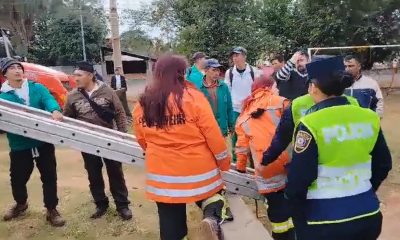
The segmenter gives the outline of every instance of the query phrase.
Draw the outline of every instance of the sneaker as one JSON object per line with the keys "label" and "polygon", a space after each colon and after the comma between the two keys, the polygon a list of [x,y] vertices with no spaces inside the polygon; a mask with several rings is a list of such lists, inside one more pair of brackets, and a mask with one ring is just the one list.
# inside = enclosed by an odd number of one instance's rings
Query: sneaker
{"label": "sneaker", "polygon": [[199,236],[201,236],[202,237],[198,239],[201,240],[221,240],[221,234],[220,227],[216,219],[210,217],[206,217],[208,218],[203,219],[199,227]]}
{"label": "sneaker", "polygon": [[126,221],[127,220],[131,220],[133,216],[132,211],[127,207],[125,207],[117,210],[119,215],[122,219]]}
{"label": "sneaker", "polygon": [[9,221],[18,217],[25,213],[28,207],[28,204],[26,203],[24,204],[16,204],[11,208],[7,211],[3,218],[4,221]]}
{"label": "sneaker", "polygon": [[65,221],[61,216],[57,210],[58,209],[48,209],[47,212],[46,220],[53,226],[56,227],[61,227],[65,225]]}
{"label": "sneaker", "polygon": [[90,218],[92,219],[96,219],[100,218],[106,214],[108,207],[96,207],[96,212],[93,214],[92,214]]}

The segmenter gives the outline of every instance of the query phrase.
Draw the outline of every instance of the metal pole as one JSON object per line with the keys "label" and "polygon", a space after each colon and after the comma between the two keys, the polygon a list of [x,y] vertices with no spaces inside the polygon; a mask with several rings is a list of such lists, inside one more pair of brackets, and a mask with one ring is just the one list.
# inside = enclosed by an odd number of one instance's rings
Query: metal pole
{"label": "metal pole", "polygon": [[84,61],[87,61],[85,46],[84,28],[83,27],[83,18],[82,13],[81,11],[80,16],[81,30],[82,46],[83,55]]}
{"label": "metal pole", "polygon": [[311,50],[324,50],[333,49],[331,50],[340,49],[345,49],[362,48],[387,48],[396,47],[400,47],[400,44],[396,44],[394,45],[374,45],[356,46],[352,46],[334,47],[316,47],[308,48],[309,55],[310,53],[311,55]]}
{"label": "metal pole", "polygon": [[8,38],[5,33],[3,29],[0,29],[1,35],[3,39],[3,42],[4,44],[7,57],[11,57],[11,56],[8,44],[9,43]]}

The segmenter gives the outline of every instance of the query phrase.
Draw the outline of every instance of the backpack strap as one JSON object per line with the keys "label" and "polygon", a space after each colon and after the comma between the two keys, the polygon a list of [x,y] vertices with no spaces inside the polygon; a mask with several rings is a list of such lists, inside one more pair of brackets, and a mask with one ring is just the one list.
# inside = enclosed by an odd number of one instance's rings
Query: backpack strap
{"label": "backpack strap", "polygon": [[255,75],[253,67],[249,65],[250,69],[251,79],[252,77],[253,83],[255,79]]}
{"label": "backpack strap", "polygon": [[228,71],[229,71],[230,86],[232,87],[233,79],[233,68],[235,67],[231,67],[231,69],[230,67]]}
{"label": "backpack strap", "polygon": [[[232,88],[233,76],[233,67],[232,67],[228,70],[229,72],[230,85]],[[255,79],[255,75],[253,67],[249,65],[250,69],[250,74],[253,81],[253,83]]]}
{"label": "backpack strap", "polygon": [[192,67],[189,67],[187,70],[187,76],[189,77],[191,75],[192,71]]}

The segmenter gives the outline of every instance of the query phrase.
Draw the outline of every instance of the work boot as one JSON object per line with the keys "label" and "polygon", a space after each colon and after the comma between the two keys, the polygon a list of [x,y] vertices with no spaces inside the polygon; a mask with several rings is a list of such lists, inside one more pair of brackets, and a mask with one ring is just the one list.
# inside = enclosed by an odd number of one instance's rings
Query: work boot
{"label": "work boot", "polygon": [[96,219],[100,218],[106,214],[108,207],[109,206],[104,206],[100,207],[96,207],[96,212],[93,214],[92,214],[90,218],[92,219]]}
{"label": "work boot", "polygon": [[202,237],[198,239],[201,240],[220,240],[222,239],[221,234],[220,227],[216,219],[211,217],[208,217],[203,219],[199,227],[199,236],[201,236]]}
{"label": "work boot", "polygon": [[22,215],[27,210],[28,206],[28,204],[26,203],[24,204],[16,204],[11,208],[7,211],[3,218],[4,221],[9,221]]}
{"label": "work boot", "polygon": [[126,221],[127,220],[128,220],[132,219],[133,215],[131,210],[127,207],[123,207],[125,208],[121,208],[117,210],[119,215],[122,219]]}
{"label": "work boot", "polygon": [[65,225],[65,221],[61,216],[57,210],[57,209],[53,208],[55,209],[48,209],[47,212],[46,220],[53,226],[56,227],[61,227]]}

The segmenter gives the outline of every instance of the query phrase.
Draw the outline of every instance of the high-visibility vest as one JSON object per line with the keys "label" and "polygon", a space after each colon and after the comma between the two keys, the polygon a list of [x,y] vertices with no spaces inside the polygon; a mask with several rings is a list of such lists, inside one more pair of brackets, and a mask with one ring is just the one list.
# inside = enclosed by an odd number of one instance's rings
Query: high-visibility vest
{"label": "high-visibility vest", "polygon": [[[148,198],[156,202],[171,203],[191,203],[212,197],[224,187],[220,172],[229,170],[231,157],[229,153],[224,139],[216,121],[209,103],[202,92],[197,90],[194,85],[186,82],[187,87],[184,91],[182,102],[182,112],[176,108],[172,108],[172,112],[164,119],[170,123],[167,129],[161,129],[154,127],[148,127],[143,118],[143,109],[138,103],[133,111],[134,121],[134,129],[138,142],[145,151],[146,169],[146,194]],[[171,107],[173,100],[172,94],[168,100]]]}
{"label": "high-visibility vest", "polygon": [[[245,171],[248,158],[248,154],[250,153],[255,164],[256,165],[261,163],[263,157],[263,153],[271,144],[277,125],[278,125],[285,106],[284,102],[285,98],[271,94],[268,90],[262,89],[252,94],[253,99],[245,108],[239,117],[236,126],[236,131],[238,138],[235,151],[237,156],[237,170]],[[284,151],[278,158],[277,160],[267,166],[265,172],[260,176],[256,175],[256,182],[260,193],[264,194],[281,190],[286,186],[286,173],[285,166],[289,160],[289,155],[287,151]],[[258,118],[252,118],[250,114],[258,109],[263,109],[266,111]]]}
{"label": "high-visibility vest", "polygon": [[351,105],[343,105],[322,109],[305,116],[299,121],[309,129],[318,147],[318,177],[311,185],[308,190],[306,209],[308,224],[321,224],[340,223],[372,215],[379,212],[379,203],[371,184],[370,179],[372,175],[371,166],[371,153],[377,140],[380,129],[380,121],[378,115],[370,110]]}
{"label": "high-visibility vest", "polygon": [[[301,117],[305,116],[307,112],[311,107],[315,105],[315,103],[310,94],[308,94],[297,98],[292,101],[292,105],[291,107],[293,120],[295,124],[295,126],[297,126],[299,122]],[[346,97],[350,104],[355,106],[359,106],[359,105],[358,101],[354,98],[349,96],[346,96]]]}

